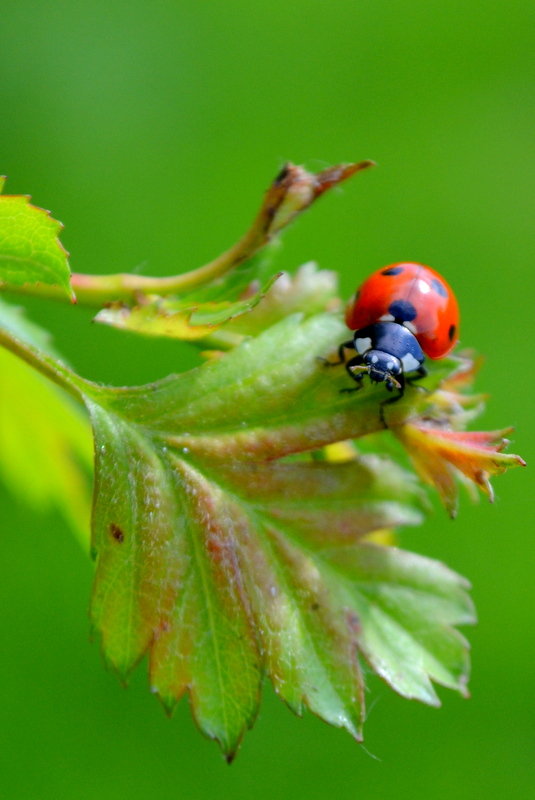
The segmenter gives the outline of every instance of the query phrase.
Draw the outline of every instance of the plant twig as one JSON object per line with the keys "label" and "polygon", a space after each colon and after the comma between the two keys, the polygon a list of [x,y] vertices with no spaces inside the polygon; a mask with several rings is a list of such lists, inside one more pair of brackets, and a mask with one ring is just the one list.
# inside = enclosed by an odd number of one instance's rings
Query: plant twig
{"label": "plant twig", "polygon": [[[250,228],[236,244],[213,260],[198,268],[182,274],[166,277],[149,277],[126,273],[99,275],[73,273],[71,281],[78,303],[86,306],[101,307],[112,300],[135,304],[141,295],[165,296],[187,292],[219,277],[253,256],[298,215],[305,210],[326,191],[357,173],[373,165],[373,161],[363,161],[358,163],[344,164],[328,168],[317,174],[310,173],[301,167],[288,163],[277,176],[267,191],[260,209]],[[0,282],[0,288],[41,297],[66,301],[65,292],[58,287],[39,284],[30,284],[20,287],[2,286]]]}
{"label": "plant twig", "polygon": [[8,331],[0,327],[0,346],[5,348],[20,358],[47,378],[51,380],[75,397],[78,401],[82,401],[82,394],[77,385],[77,380],[81,385],[85,381],[79,378],[73,381],[74,376],[69,369],[54,359],[50,358],[36,348],[11,335]]}

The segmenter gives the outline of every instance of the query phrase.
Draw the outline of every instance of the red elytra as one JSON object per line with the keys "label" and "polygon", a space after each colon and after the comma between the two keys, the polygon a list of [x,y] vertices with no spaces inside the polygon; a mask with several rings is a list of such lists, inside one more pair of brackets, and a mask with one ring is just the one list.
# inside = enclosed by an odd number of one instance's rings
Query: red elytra
{"label": "red elytra", "polygon": [[372,274],[360,287],[347,307],[345,317],[347,326],[353,330],[359,330],[382,320],[390,320],[402,323],[413,332],[426,355],[436,360],[448,354],[458,341],[459,319],[458,305],[453,291],[441,275],[429,267],[419,263],[401,262],[384,267]]}

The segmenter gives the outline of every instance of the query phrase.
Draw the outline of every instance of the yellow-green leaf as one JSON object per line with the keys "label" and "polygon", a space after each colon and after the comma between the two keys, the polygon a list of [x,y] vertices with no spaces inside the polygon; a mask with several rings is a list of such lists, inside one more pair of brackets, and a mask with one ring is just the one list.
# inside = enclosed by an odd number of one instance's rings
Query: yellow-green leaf
{"label": "yellow-green leaf", "polygon": [[32,205],[28,196],[0,195],[0,288],[19,288],[31,284],[54,286],[60,287],[68,296],[75,299],[70,283],[70,272],[67,253],[58,238],[63,226],[50,216],[49,212]]}

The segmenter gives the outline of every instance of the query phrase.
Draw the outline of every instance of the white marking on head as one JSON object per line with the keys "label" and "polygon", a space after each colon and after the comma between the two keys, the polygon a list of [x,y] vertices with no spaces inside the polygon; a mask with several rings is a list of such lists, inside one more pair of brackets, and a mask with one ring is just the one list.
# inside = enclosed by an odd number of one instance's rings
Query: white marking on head
{"label": "white marking on head", "polygon": [[379,359],[378,360],[378,356],[374,354],[371,358],[372,363],[377,363]]}
{"label": "white marking on head", "polygon": [[363,338],[359,338],[355,339],[355,347],[358,353],[361,355],[368,351],[372,345],[370,337],[365,337]]}
{"label": "white marking on head", "polygon": [[387,364],[387,368],[390,372],[392,370],[394,366],[394,362],[392,361],[388,361]]}
{"label": "white marking on head", "polygon": [[386,313],[379,318],[379,321],[388,322],[394,321],[395,318],[394,317],[392,314]]}
{"label": "white marking on head", "polygon": [[411,354],[407,353],[401,360],[402,365],[405,372],[409,372],[417,369],[421,366],[419,361]]}

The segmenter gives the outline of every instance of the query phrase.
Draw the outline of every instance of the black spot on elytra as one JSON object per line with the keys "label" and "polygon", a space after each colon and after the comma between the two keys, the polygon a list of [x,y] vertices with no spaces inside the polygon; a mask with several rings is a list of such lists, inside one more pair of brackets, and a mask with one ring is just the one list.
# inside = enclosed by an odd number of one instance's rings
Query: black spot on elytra
{"label": "black spot on elytra", "polygon": [[453,323],[449,328],[448,333],[448,337],[450,341],[450,343],[454,339],[456,332],[456,327]]}
{"label": "black spot on elytra", "polygon": [[417,315],[417,312],[413,304],[406,300],[398,299],[391,303],[388,309],[389,313],[394,317],[394,320],[401,322],[409,322],[415,319]]}
{"label": "black spot on elytra", "polygon": [[434,278],[431,281],[432,288],[442,297],[447,297],[448,293],[446,289],[438,279]]}
{"label": "black spot on elytra", "polygon": [[311,605],[311,610],[315,611],[319,610],[320,606],[318,602],[313,602]]}
{"label": "black spot on elytra", "polygon": [[124,540],[124,533],[120,527],[114,523],[109,524],[109,531],[111,535],[117,542],[122,543]]}
{"label": "black spot on elytra", "polygon": [[394,276],[399,274],[403,272],[403,267],[398,266],[396,267],[387,268],[381,271],[381,274],[387,276]]}

